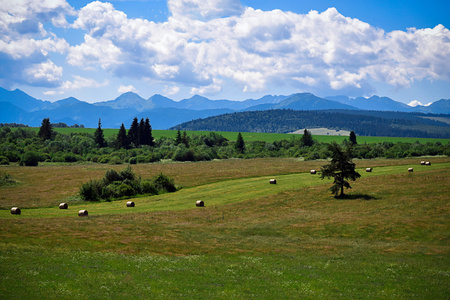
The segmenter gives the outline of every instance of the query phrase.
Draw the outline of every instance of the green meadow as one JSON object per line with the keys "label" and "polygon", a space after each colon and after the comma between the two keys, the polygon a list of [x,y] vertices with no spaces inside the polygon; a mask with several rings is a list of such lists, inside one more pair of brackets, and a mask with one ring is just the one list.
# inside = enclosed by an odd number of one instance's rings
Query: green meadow
{"label": "green meadow", "polygon": [[[425,143],[429,142],[433,143],[440,142],[444,144],[450,143],[450,139],[422,138],[394,137],[376,137],[358,136],[357,139],[359,144],[367,143],[369,144],[376,143],[389,142],[396,143],[400,142],[407,143],[413,143],[417,141],[421,143]],[[299,135],[280,133],[266,133],[242,132],[242,136],[246,142],[262,141],[267,142],[273,142],[300,136]],[[348,139],[348,136],[337,136],[313,135],[313,139],[319,142],[329,143],[335,141],[340,144],[344,139]],[[67,134],[83,132],[86,133],[94,134],[96,128],[55,128],[55,131],[60,133]],[[154,138],[159,138],[163,137],[176,138],[177,130],[153,130],[152,133]],[[237,132],[218,131],[218,133],[231,141],[235,141],[237,137]],[[117,135],[119,129],[103,129],[105,138],[112,136]],[[204,131],[186,131],[189,136],[209,133]],[[39,128],[32,128],[38,133]]]}
{"label": "green meadow", "polygon": [[[330,193],[331,180],[321,180],[318,175],[309,174],[311,169],[319,170],[326,161],[305,161],[289,158],[236,159],[191,163],[159,163],[134,165],[133,170],[144,178],[163,172],[174,179],[181,189],[175,193],[106,202],[83,202],[77,196],[78,187],[90,179],[100,179],[109,168],[120,170],[124,166],[91,164],[58,165],[42,164],[37,167],[1,166],[0,171],[10,174],[18,184],[0,186],[0,293],[3,299],[34,299],[38,296],[47,299],[290,299],[344,298],[353,299],[447,299],[450,292],[450,202],[450,158],[446,157],[355,160],[361,178],[351,184],[347,199],[335,199]],[[11,206],[22,207],[22,215],[10,215]],[[78,217],[77,212],[83,208],[89,211],[88,217]],[[57,207],[60,202],[68,202],[69,208],[63,211]],[[137,205],[131,209],[125,205],[131,199]],[[195,207],[197,200],[203,200],[206,207]],[[431,166],[420,165],[421,160],[431,161]],[[372,173],[365,172],[366,167],[373,167]],[[268,184],[273,177],[278,184]]]}

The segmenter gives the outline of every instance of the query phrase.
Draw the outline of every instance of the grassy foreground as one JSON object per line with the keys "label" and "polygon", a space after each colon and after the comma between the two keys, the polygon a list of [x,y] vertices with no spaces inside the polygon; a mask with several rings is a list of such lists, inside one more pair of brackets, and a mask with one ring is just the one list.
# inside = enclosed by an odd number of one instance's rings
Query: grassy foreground
{"label": "grassy foreground", "polygon": [[[1,187],[0,234],[0,294],[3,299],[32,299],[38,296],[49,299],[137,299],[248,299],[329,298],[447,299],[450,293],[449,222],[450,158],[428,158],[432,166],[419,166],[420,160],[356,160],[357,166],[363,177],[352,184],[348,199],[336,200],[329,193],[330,182],[309,174],[310,168],[319,169],[324,162],[303,162],[292,159],[268,159],[215,161],[209,162],[138,165],[132,169],[144,178],[163,171],[184,187],[176,193],[135,199],[136,208],[125,208],[126,200],[87,204],[68,197],[75,194],[80,184],[91,178],[100,178],[108,168],[124,168],[115,166],[80,165],[66,166],[45,165],[35,168],[6,167],[2,169],[21,182],[16,186]],[[10,202],[25,208],[20,216],[9,215]],[[55,206],[63,200],[71,200],[68,211],[58,210]],[[76,214],[80,208],[89,210],[89,217],[80,218]],[[196,208],[195,200],[205,200],[206,208]],[[278,185],[268,185],[268,178],[277,178]],[[363,172],[364,167],[375,167],[372,173]],[[414,172],[408,174],[407,167],[414,167]]]}

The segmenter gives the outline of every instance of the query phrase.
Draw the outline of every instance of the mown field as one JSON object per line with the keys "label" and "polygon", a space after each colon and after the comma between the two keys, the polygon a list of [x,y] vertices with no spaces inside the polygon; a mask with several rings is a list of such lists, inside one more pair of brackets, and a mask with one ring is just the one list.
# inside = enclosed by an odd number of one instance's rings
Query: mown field
{"label": "mown field", "polygon": [[[362,178],[353,183],[346,200],[337,200],[329,194],[330,180],[320,180],[319,176],[308,174],[311,169],[319,169],[326,161],[302,161],[290,158],[238,159],[192,163],[159,163],[134,165],[133,170],[144,178],[163,173],[173,178],[182,189],[174,193],[133,199],[137,207],[126,208],[126,199],[112,202],[84,203],[75,196],[80,185],[90,179],[100,179],[109,168],[119,170],[125,167],[91,164],[60,165],[45,163],[36,167],[5,166],[0,169],[20,182],[16,185],[0,187],[0,293],[2,299],[33,299],[37,296],[48,299],[137,299],[314,299],[318,298],[447,299],[450,292],[450,204],[450,159],[446,156],[395,160],[391,159],[355,160]],[[11,215],[9,209],[13,206],[23,207],[21,215]],[[69,203],[69,210],[58,210],[57,205],[63,201]],[[88,209],[89,217],[77,217],[79,209]],[[196,200],[204,200],[205,208],[195,207]],[[420,160],[431,161],[431,166],[420,166]],[[278,185],[269,185],[269,178],[277,178]],[[366,167],[373,167],[373,173],[363,172]],[[407,172],[408,167],[414,167],[414,172]]]}
{"label": "mown field", "polygon": [[[379,143],[386,142],[399,143],[397,142],[412,143],[418,141],[421,143],[425,143],[429,142],[433,143],[440,142],[446,144],[450,143],[450,139],[422,138],[394,137],[376,137],[358,136],[357,140],[359,144],[368,143]],[[241,132],[245,142],[263,141],[270,142],[279,141],[285,139],[291,139],[292,137],[298,135],[279,133],[267,133]],[[337,136],[313,135],[313,139],[319,142],[329,143],[335,141],[340,144],[344,139],[348,139],[348,136]],[[68,134],[76,132],[84,132],[94,134],[96,128],[55,128],[55,131],[65,134]],[[152,133],[154,138],[159,138],[163,137],[176,138],[177,130],[153,130]],[[219,131],[218,133],[231,141],[235,141],[238,133],[236,132]],[[103,129],[105,138],[118,134],[119,129]],[[209,133],[202,131],[186,131],[190,137],[194,134],[199,135]],[[31,128],[37,132],[38,132],[40,128]]]}

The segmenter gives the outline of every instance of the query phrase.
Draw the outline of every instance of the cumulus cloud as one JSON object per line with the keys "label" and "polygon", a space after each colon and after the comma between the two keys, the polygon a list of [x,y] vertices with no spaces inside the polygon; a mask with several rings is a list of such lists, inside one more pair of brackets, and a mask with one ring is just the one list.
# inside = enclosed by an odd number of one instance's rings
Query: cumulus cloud
{"label": "cumulus cloud", "polygon": [[244,10],[239,1],[229,0],[204,1],[196,0],[168,0],[172,15],[166,23],[156,23],[141,19],[131,19],[108,3],[92,2],[81,10],[74,26],[86,31],[85,42],[70,49],[68,60],[70,64],[93,68],[100,67],[118,76],[142,78],[189,86],[194,93],[219,93],[227,82],[234,82],[244,92],[266,91],[269,85],[288,85],[302,89],[326,91],[357,91],[361,93],[372,91],[371,80],[386,82],[396,87],[409,87],[415,80],[432,79],[450,79],[450,31],[441,25],[431,29],[411,29],[405,32],[397,31],[387,33],[364,22],[343,16],[336,9],[331,8],[321,13],[314,11],[304,15],[279,10],[263,11],[248,7]]}
{"label": "cumulus cloud", "polygon": [[176,18],[189,18],[201,20],[205,21],[217,18],[221,18],[240,15],[244,9],[239,0],[168,0],[168,7],[172,14]]}
{"label": "cumulus cloud", "polygon": [[[330,8],[323,12],[312,11],[307,14],[298,14],[279,10],[265,11],[242,6],[239,0],[167,0],[171,15],[166,22],[157,23],[139,18],[132,19],[109,3],[93,1],[77,12],[77,19],[69,26],[64,17],[74,11],[64,0],[23,1],[15,8],[8,1],[8,7],[2,9],[0,26],[0,61],[6,57],[7,66],[13,71],[13,61],[22,71],[31,66],[43,68],[52,53],[67,53],[67,61],[70,65],[90,70],[104,70],[118,77],[124,77],[159,83],[167,87],[184,86],[190,88],[192,93],[207,94],[219,93],[227,86],[236,86],[244,92],[265,92],[272,86],[288,86],[295,89],[326,93],[370,94],[373,90],[372,81],[385,82],[397,88],[410,87],[415,81],[428,80],[450,80],[450,31],[442,25],[430,28],[388,32],[354,18],[345,17],[334,8]],[[45,22],[51,22],[55,26],[68,26],[84,34],[84,41],[77,45],[69,46],[66,41],[48,32],[44,26]],[[57,84],[57,66],[53,66],[53,76],[38,75],[47,73],[26,72],[13,80],[38,84]],[[175,93],[176,89],[166,89],[165,94]]]}
{"label": "cumulus cloud", "polygon": [[45,91],[44,94],[47,95],[63,94],[69,91],[78,90],[85,88],[97,88],[107,86],[109,85],[109,80],[104,80],[103,82],[99,82],[94,79],[90,78],[86,78],[81,76],[76,75],[72,75],[73,79],[72,81],[65,81],[60,84],[57,90],[53,90]]}
{"label": "cumulus cloud", "polygon": [[117,90],[121,94],[128,92],[132,92],[136,93],[140,92],[132,85],[130,85],[124,86],[124,85],[120,85]]}
{"label": "cumulus cloud", "polygon": [[164,95],[169,96],[175,95],[179,93],[180,89],[178,86],[165,86],[163,91]]}
{"label": "cumulus cloud", "polygon": [[56,27],[68,27],[65,15],[73,15],[74,11],[65,0],[18,0],[16,1],[2,1],[0,8],[0,60],[2,67],[0,71],[1,83],[7,86],[17,83],[23,83],[38,86],[54,86],[60,83],[60,79],[62,74],[62,68],[55,65],[50,59],[50,53],[65,53],[69,48],[68,43],[63,39],[56,36],[44,29],[44,23],[51,23]]}
{"label": "cumulus cloud", "polygon": [[430,102],[426,104],[424,104],[417,100],[414,100],[410,102],[406,105],[412,106],[410,107],[415,107],[420,105],[421,106],[428,106],[432,104],[432,102]]}

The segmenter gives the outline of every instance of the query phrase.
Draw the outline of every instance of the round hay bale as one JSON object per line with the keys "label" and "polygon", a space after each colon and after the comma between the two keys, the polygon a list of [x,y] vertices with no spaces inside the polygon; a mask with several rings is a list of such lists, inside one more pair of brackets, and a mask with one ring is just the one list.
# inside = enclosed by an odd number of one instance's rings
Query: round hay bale
{"label": "round hay bale", "polygon": [[431,165],[431,162],[425,162],[425,165],[429,165],[427,166]]}
{"label": "round hay bale", "polygon": [[11,214],[15,214],[20,215],[21,213],[21,212],[20,208],[16,207],[12,207],[11,210]]}
{"label": "round hay bale", "polygon": [[425,161],[421,161],[421,165],[425,165],[426,162]]}
{"label": "round hay bale", "polygon": [[68,209],[68,204],[66,203],[60,203],[59,205],[59,209]]}
{"label": "round hay bale", "polygon": [[200,200],[198,201],[196,201],[196,206],[199,207],[204,207],[204,201]]}
{"label": "round hay bale", "polygon": [[78,214],[80,217],[87,216],[88,216],[88,211],[86,210],[80,210],[78,213]]}
{"label": "round hay bale", "polygon": [[272,184],[277,184],[277,183],[276,179],[270,179],[269,183]]}
{"label": "round hay bale", "polygon": [[366,172],[372,172],[372,168],[366,168]]}
{"label": "round hay bale", "polygon": [[317,173],[316,170],[312,170],[311,169],[310,174],[316,174]]}
{"label": "round hay bale", "polygon": [[135,203],[132,201],[128,201],[126,204],[127,207],[135,207]]}
{"label": "round hay bale", "polygon": [[413,168],[408,168],[408,172],[413,172]]}

